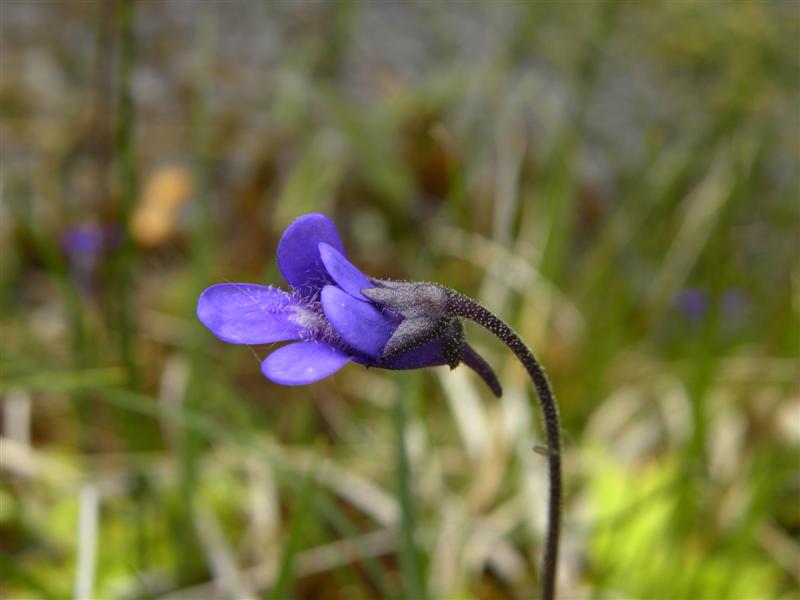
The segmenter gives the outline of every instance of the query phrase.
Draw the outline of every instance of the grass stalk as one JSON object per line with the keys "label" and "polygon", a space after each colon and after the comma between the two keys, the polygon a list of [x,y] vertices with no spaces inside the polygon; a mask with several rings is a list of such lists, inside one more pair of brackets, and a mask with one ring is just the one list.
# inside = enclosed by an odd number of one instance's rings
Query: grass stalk
{"label": "grass stalk", "polygon": [[401,511],[400,528],[400,563],[406,597],[423,600],[428,597],[424,584],[424,580],[420,554],[414,538],[415,524],[414,512],[411,494],[411,472],[405,444],[406,418],[406,409],[405,404],[413,394],[407,390],[411,387],[406,380],[400,389],[405,389],[407,393],[398,395],[394,404],[393,416],[395,439],[395,454],[396,492]]}
{"label": "grass stalk", "polygon": [[287,598],[292,597],[291,593],[295,578],[295,559],[298,552],[309,521],[313,518],[311,510],[316,490],[313,464],[308,471],[299,493],[299,498],[295,506],[288,529],[287,536],[283,544],[282,552],[278,568],[278,577],[270,597],[279,598]]}
{"label": "grass stalk", "polygon": [[117,123],[115,145],[115,153],[120,206],[119,224],[124,232],[116,263],[116,283],[114,287],[116,294],[116,318],[119,330],[119,350],[122,363],[127,371],[128,385],[137,390],[140,384],[140,376],[135,356],[136,324],[132,304],[134,288],[133,282],[136,251],[128,234],[130,218],[136,200],[137,188],[135,165],[135,142],[134,137],[135,115],[132,84],[135,57],[134,14],[134,0],[121,0],[119,7],[120,44],[118,58],[117,91]]}

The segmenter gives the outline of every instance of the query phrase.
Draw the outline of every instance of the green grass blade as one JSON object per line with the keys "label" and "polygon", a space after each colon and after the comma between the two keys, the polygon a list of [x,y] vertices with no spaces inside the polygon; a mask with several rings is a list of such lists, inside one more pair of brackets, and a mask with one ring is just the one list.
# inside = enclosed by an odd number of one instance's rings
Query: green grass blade
{"label": "green grass blade", "polygon": [[395,402],[393,417],[395,433],[396,483],[396,493],[401,510],[400,531],[400,559],[401,569],[405,590],[405,597],[423,600],[428,597],[425,587],[421,556],[414,539],[415,523],[414,513],[411,495],[411,472],[405,445],[406,410],[405,403],[413,394],[412,389],[418,386],[409,385],[408,378],[416,379],[416,375],[408,373],[403,373],[403,380],[398,387],[405,390],[405,394],[400,394]]}
{"label": "green grass blade", "polygon": [[294,561],[301,544],[310,520],[314,518],[311,510],[316,490],[313,464],[308,471],[300,491],[299,499],[289,525],[287,536],[284,542],[278,570],[278,577],[275,585],[269,597],[278,599],[289,598],[295,580],[294,575]]}

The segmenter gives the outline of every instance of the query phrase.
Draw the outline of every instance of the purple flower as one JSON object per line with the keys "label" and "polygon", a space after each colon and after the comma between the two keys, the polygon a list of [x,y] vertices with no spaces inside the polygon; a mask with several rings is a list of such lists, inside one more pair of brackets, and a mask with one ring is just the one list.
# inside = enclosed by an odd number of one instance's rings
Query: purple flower
{"label": "purple flower", "polygon": [[[384,348],[406,318],[367,298],[361,291],[387,284],[367,277],[348,260],[335,225],[323,214],[309,214],[299,218],[286,229],[278,245],[277,258],[279,269],[293,290],[289,292],[277,288],[246,283],[217,284],[205,290],[198,299],[197,318],[222,341],[240,344],[266,344],[288,341],[292,342],[272,352],[261,364],[263,374],[272,381],[286,385],[300,385],[315,382],[334,373],[351,361],[370,367],[393,369],[412,369],[449,364],[452,368],[459,362],[452,359],[452,349],[443,347],[443,339],[436,338],[409,350],[385,357]],[[466,342],[459,341],[462,345],[459,358],[481,376],[496,394],[500,395],[500,387],[490,367]]]}
{"label": "purple flower", "polygon": [[723,314],[727,317],[738,317],[746,310],[748,303],[748,299],[746,294],[741,288],[737,288],[727,288],[723,293],[721,300],[721,309]]}
{"label": "purple flower", "polygon": [[92,222],[85,222],[68,229],[62,236],[61,241],[61,245],[65,253],[71,257],[88,257],[94,260],[103,251],[106,245],[106,234],[102,227],[96,223]]}
{"label": "purple flower", "polygon": [[675,302],[676,308],[687,317],[692,320],[698,320],[702,318],[706,315],[708,308],[708,296],[705,290],[691,287],[681,290]]}
{"label": "purple flower", "polygon": [[72,278],[80,290],[87,295],[93,290],[97,271],[105,255],[118,244],[117,235],[113,228],[93,222],[84,222],[67,229],[61,236],[59,245],[62,251],[67,258]]}

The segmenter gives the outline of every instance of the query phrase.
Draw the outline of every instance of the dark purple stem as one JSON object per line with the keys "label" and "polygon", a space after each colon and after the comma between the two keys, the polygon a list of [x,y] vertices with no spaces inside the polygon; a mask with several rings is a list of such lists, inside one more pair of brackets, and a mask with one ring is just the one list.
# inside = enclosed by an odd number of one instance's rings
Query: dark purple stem
{"label": "dark purple stem", "polygon": [[517,334],[511,328],[489,311],[469,298],[453,290],[447,290],[448,313],[472,320],[487,329],[503,342],[516,356],[528,372],[538,395],[543,416],[547,443],[547,453],[549,468],[549,492],[548,525],[542,573],[542,599],[547,600],[555,600],[556,579],[561,520],[561,497],[562,491],[560,426],[558,409],[555,397],[545,372],[532,353]]}

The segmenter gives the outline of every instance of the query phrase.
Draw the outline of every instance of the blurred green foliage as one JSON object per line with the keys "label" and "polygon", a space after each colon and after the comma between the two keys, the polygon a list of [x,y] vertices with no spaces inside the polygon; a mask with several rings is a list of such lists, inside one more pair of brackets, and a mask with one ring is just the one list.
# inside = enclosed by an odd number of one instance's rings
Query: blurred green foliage
{"label": "blurred green foliage", "polygon": [[534,598],[544,520],[545,464],[531,449],[539,440],[536,405],[519,366],[485,334],[468,332],[502,377],[506,394],[497,402],[463,369],[391,374],[351,365],[329,380],[306,388],[282,388],[262,378],[257,363],[269,350],[218,343],[193,317],[198,292],[218,281],[281,282],[273,256],[281,230],[301,213],[323,211],[338,223],[353,261],[374,276],[438,281],[474,296],[515,326],[549,371],[563,411],[566,491],[560,598],[796,599],[800,572],[799,216],[798,5],[794,2],[319,2],[5,2],[0,5],[2,139],[0,274],[2,449],[0,594],[9,598],[211,598]]}

